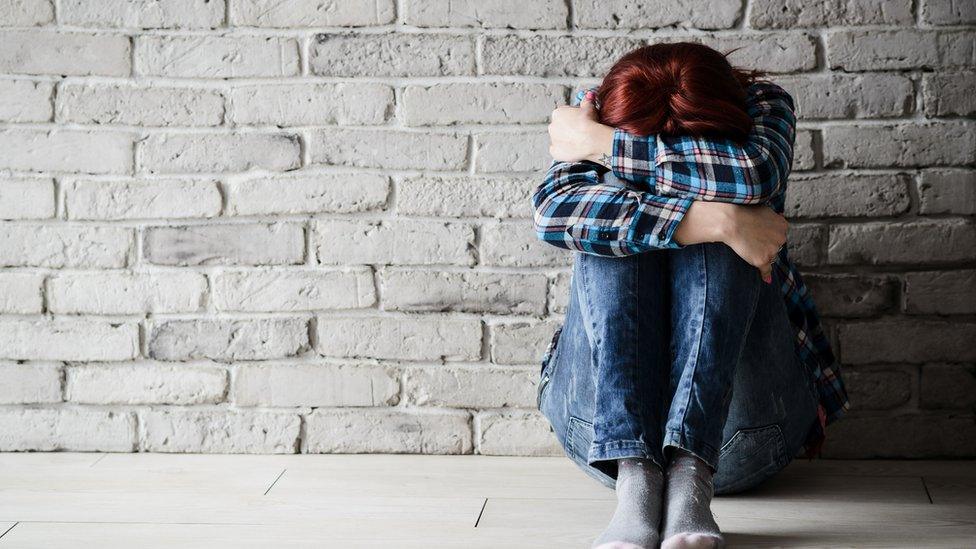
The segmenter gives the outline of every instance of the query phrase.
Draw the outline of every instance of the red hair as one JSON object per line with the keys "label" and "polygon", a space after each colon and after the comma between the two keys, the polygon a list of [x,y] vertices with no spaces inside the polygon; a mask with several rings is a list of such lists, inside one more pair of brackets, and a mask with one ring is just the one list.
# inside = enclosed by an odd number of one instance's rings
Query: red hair
{"label": "red hair", "polygon": [[763,74],[733,67],[725,55],[705,45],[686,42],[646,45],[625,55],[608,71],[597,92],[601,122],[641,136],[653,134],[727,137],[740,141],[748,137],[753,122],[746,110],[746,88]]}

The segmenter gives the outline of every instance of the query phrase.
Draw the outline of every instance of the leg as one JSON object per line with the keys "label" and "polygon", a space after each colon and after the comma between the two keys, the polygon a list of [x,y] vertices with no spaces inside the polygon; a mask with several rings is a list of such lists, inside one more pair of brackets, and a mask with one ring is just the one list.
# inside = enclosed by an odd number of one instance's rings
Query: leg
{"label": "leg", "polygon": [[801,449],[809,430],[817,419],[818,398],[811,373],[796,355],[794,337],[779,287],[779,280],[774,277],[773,285],[763,285],[744,351],[736,371],[731,405],[725,425],[718,467],[714,480],[716,494],[733,493],[754,487],[784,468]]}
{"label": "leg", "polygon": [[539,405],[569,456],[585,471],[607,485],[616,488],[618,505],[610,524],[593,545],[606,548],[655,547],[658,542],[663,479],[660,463],[661,417],[669,371],[666,253],[620,258],[576,254],[569,308],[561,331],[554,335],[555,346],[543,366]]}
{"label": "leg", "polygon": [[703,244],[671,252],[673,366],[671,375],[674,392],[668,413],[664,444],[670,460],[667,472],[667,489],[663,548],[720,547],[724,541],[709,509],[714,488],[712,476],[718,464],[723,429],[731,400],[734,378],[756,308],[762,283],[758,272],[723,244]]}
{"label": "leg", "polygon": [[660,467],[664,461],[660,451],[662,406],[665,401],[670,359],[668,352],[668,329],[667,253],[647,253],[628,257],[612,258],[581,254],[576,258],[574,278],[578,276],[577,293],[583,327],[591,348],[591,370],[596,398],[593,418],[594,438],[589,450],[588,463],[614,477],[617,460],[623,458],[651,459]]}

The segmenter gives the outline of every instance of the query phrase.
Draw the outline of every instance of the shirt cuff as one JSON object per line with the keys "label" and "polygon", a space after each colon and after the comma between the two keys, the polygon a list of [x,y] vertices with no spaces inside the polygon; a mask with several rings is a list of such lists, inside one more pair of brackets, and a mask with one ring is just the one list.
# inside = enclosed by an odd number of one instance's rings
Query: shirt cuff
{"label": "shirt cuff", "polygon": [[637,177],[649,177],[656,166],[657,148],[657,139],[655,135],[643,137],[633,135],[616,127],[613,134],[612,151],[610,161],[610,169],[617,177],[622,179],[633,180]]}

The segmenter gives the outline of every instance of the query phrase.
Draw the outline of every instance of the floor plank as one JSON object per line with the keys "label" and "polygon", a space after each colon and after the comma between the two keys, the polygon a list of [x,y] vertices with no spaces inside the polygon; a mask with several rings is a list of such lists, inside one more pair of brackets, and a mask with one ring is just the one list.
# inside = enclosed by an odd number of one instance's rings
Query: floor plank
{"label": "floor plank", "polygon": [[601,499],[611,500],[615,497],[613,491],[583,475],[568,458],[520,458],[473,456],[460,460],[455,456],[429,456],[427,460],[420,456],[392,456],[366,455],[362,456],[332,456],[287,466],[287,471],[269,493],[282,497],[320,493],[354,493],[366,496],[387,496],[392,495],[438,497],[474,496],[483,497],[529,497]]}
{"label": "floor plank", "polygon": [[0,470],[12,470],[35,469],[51,467],[68,468],[89,467],[107,457],[109,454],[89,453],[47,452],[0,452]]}
{"label": "floor plank", "polygon": [[474,525],[484,503],[484,498],[363,497],[347,494],[334,494],[285,498],[259,495],[233,496],[217,494],[132,493],[12,490],[0,490],[0,521],[105,522],[191,523],[233,524],[299,524],[325,520],[353,520],[368,519],[463,525]]}
{"label": "floor plank", "polygon": [[933,504],[957,504],[972,505],[976,510],[976,478],[952,476],[924,476],[924,481],[932,500]]}
{"label": "floor plank", "polygon": [[[19,524],[11,534],[10,546],[20,549],[75,549],[80,546],[96,545],[101,549],[168,549],[174,547],[185,549],[314,549],[342,546],[366,548],[428,549],[432,547],[454,549],[519,549],[523,548],[560,549],[585,546],[593,536],[576,532],[561,532],[553,529],[471,528],[462,527],[401,524],[391,526],[380,523],[297,525],[288,526],[176,525],[110,523],[91,524],[79,523],[28,523]],[[4,547],[4,540],[0,540],[0,548]]]}
{"label": "floor plank", "polygon": [[246,474],[239,468],[205,471],[179,467],[139,471],[109,467],[89,466],[73,468],[47,466],[32,469],[0,468],[0,490],[22,490],[58,492],[74,491],[85,492],[140,493],[146,496],[165,493],[203,494],[218,493],[230,495],[237,494],[263,494],[283,470],[269,466],[247,470]]}
{"label": "floor plank", "polygon": [[945,475],[972,478],[976,478],[976,460],[834,460],[818,459],[812,460],[796,459],[779,476],[791,477],[795,475],[806,476],[917,476],[929,475]]}

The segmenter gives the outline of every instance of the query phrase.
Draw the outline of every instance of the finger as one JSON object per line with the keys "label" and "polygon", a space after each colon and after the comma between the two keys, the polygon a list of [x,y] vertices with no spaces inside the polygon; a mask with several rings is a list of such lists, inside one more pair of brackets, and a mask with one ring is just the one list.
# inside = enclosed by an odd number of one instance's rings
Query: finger
{"label": "finger", "polygon": [[592,92],[588,92],[587,94],[581,102],[579,107],[581,111],[591,119],[597,119],[597,111],[594,102],[595,96]]}
{"label": "finger", "polygon": [[762,280],[769,285],[772,281],[772,264],[767,264],[760,268],[760,272]]}

